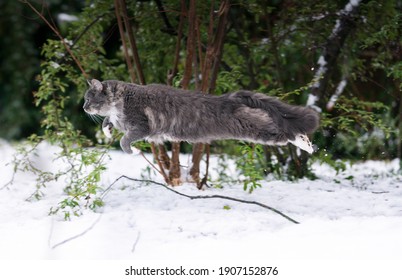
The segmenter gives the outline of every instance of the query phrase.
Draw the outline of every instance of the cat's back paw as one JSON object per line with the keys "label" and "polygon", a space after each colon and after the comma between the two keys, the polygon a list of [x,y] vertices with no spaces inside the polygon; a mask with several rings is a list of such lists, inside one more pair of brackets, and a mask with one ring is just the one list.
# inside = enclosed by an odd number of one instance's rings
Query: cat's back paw
{"label": "cat's back paw", "polygon": [[300,135],[296,135],[295,140],[289,140],[290,143],[311,154],[314,152],[313,146],[307,135],[306,135],[298,134]]}
{"label": "cat's back paw", "polygon": [[141,150],[133,146],[130,147],[130,148],[132,152],[133,155],[139,155],[143,152]]}

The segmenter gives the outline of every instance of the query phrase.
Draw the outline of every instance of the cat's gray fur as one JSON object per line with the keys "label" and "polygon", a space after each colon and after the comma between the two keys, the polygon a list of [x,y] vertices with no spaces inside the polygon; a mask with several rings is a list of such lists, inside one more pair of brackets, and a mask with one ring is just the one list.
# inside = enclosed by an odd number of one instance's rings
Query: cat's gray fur
{"label": "cat's gray fur", "polygon": [[219,96],[210,95],[188,91],[157,84],[143,86],[119,81],[109,80],[101,82],[97,80],[91,80],[89,89],[85,94],[84,110],[90,114],[95,114],[106,117],[103,122],[103,128],[116,128],[125,133],[120,142],[120,144],[125,153],[132,153],[131,143],[143,139],[159,143],[167,140],[176,141],[186,141],[194,143],[208,143],[214,140],[225,139],[236,139],[265,144],[283,145],[289,142],[299,146],[295,141],[308,141],[307,147],[300,146],[304,149],[312,153],[311,144],[305,134],[311,133],[318,127],[319,121],[318,114],[309,108],[289,105],[263,94],[246,91],[240,91]]}

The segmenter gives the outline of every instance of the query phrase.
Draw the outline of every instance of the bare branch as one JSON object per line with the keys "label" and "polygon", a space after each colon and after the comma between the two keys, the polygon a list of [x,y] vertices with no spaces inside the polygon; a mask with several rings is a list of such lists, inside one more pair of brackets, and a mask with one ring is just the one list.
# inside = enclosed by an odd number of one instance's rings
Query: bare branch
{"label": "bare branch", "polygon": [[131,47],[134,60],[137,72],[138,77],[141,84],[146,85],[145,78],[141,65],[135,38],[130,20],[129,19],[125,0],[120,0],[120,7],[123,17],[124,23]]}
{"label": "bare branch", "polygon": [[132,252],[133,254],[135,250],[140,238],[141,232],[140,233],[139,231],[136,239],[132,247],[131,253]]}
{"label": "bare branch", "polygon": [[185,194],[173,189],[162,183],[151,180],[145,180],[137,179],[122,175],[115,180],[112,184],[108,186],[100,198],[104,198],[108,191],[109,192],[113,185],[122,179],[125,179],[136,182],[149,183],[164,187],[166,189],[178,195],[191,199],[220,199],[233,201],[241,203],[250,204],[256,205],[265,209],[267,209],[281,216],[291,222],[296,224],[300,223],[280,211],[274,208],[262,203],[254,201],[250,201],[221,195],[208,195],[204,196],[200,195],[194,196]]}
{"label": "bare branch", "polygon": [[317,62],[317,66],[318,66],[313,79],[313,83],[311,87],[311,93],[308,100],[307,105],[310,106],[318,111],[325,107],[326,103],[323,98],[327,91],[327,87],[330,79],[336,67],[336,63],[345,41],[351,32],[356,26],[356,22],[360,9],[361,2],[367,2],[367,0],[359,0],[354,2],[350,1],[339,13],[339,17],[333,29],[326,42],[322,53]]}
{"label": "bare branch", "polygon": [[21,0],[19,1],[28,5],[45,23],[55,34],[60,40],[65,48],[76,64],[85,78],[86,78],[90,77],[88,75],[83,68],[80,62],[77,58],[73,53],[70,47],[62,36],[57,28],[46,19],[44,15],[35,8],[29,1],[25,0]]}
{"label": "bare branch", "polygon": [[64,244],[80,237],[84,235],[94,228],[95,226],[100,220],[102,216],[100,214],[99,216],[95,222],[88,228],[84,231],[63,241],[58,243],[53,246],[52,245],[52,249],[54,249]]}
{"label": "bare branch", "polygon": [[161,31],[167,33],[171,35],[177,35],[177,33],[173,26],[171,24],[166,14],[166,11],[161,0],[155,0],[158,10],[159,13],[165,25],[165,28],[161,28]]}
{"label": "bare branch", "polygon": [[118,27],[122,43],[123,49],[124,54],[131,80],[131,82],[135,82],[136,78],[134,70],[131,59],[129,55],[127,44],[125,38],[123,23],[120,15],[121,11],[120,4],[119,0],[115,0],[115,12],[118,25]]}

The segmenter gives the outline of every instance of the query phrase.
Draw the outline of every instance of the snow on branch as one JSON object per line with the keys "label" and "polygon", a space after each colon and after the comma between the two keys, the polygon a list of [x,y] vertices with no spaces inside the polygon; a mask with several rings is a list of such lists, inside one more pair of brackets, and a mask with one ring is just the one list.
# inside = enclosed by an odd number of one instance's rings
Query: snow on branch
{"label": "snow on branch", "polygon": [[[349,17],[358,7],[361,1],[362,0],[350,0],[346,5],[338,14],[341,17]],[[335,26],[333,29],[330,37],[333,37],[338,36],[339,32],[339,30],[341,27],[341,20],[339,19],[337,19]]]}
{"label": "snow on branch", "polygon": [[[317,68],[315,72],[311,88],[311,92],[307,101],[307,105],[318,111],[325,105],[322,100],[326,92],[328,83],[333,71],[336,66],[336,62],[343,46],[346,38],[355,27],[355,20],[358,14],[360,4],[363,0],[350,0],[345,6],[345,7],[338,12],[339,17],[336,21],[334,28],[329,36],[321,54],[317,62]],[[342,92],[347,82],[340,83],[333,97],[337,99]]]}
{"label": "snow on branch", "polygon": [[332,110],[335,104],[339,98],[340,96],[343,92],[345,87],[346,87],[347,83],[347,78],[345,77],[344,76],[340,82],[339,82],[335,92],[331,97],[329,101],[326,106],[327,110],[330,111]]}

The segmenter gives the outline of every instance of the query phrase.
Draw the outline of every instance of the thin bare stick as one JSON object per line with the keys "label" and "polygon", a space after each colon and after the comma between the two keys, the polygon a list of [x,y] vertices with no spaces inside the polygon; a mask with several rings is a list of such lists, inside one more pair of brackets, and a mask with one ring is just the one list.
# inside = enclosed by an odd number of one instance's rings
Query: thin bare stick
{"label": "thin bare stick", "polygon": [[162,175],[163,175],[161,171],[147,158],[146,157],[142,151],[141,150],[140,154],[148,163],[149,164],[150,164],[152,168]]}
{"label": "thin bare stick", "polygon": [[100,220],[102,216],[100,214],[99,216],[95,222],[88,228],[84,231],[63,241],[58,243],[53,246],[52,245],[52,249],[54,249],[64,244],[80,237],[84,235],[94,228],[95,226]]}
{"label": "thin bare stick", "polygon": [[[154,157],[154,158],[158,164],[159,168],[159,170],[152,164],[150,165],[162,175],[164,179],[167,184],[170,184],[170,180],[163,167],[163,165],[161,161],[159,160],[158,153],[157,151],[154,143],[151,143],[151,150]],[[145,157],[145,156],[143,157],[150,163]]]}
{"label": "thin bare stick", "polygon": [[147,180],[137,179],[122,175],[115,180],[105,191],[102,195],[102,199],[105,195],[105,193],[109,191],[115,183],[122,179],[126,179],[131,181],[147,183],[151,183],[156,185],[161,186],[170,191],[178,195],[191,199],[220,199],[233,201],[241,203],[257,205],[258,206],[269,210],[281,216],[291,222],[295,224],[299,224],[300,223],[280,211],[274,208],[262,203],[256,201],[252,201],[235,198],[227,196],[219,195],[208,195],[204,196],[200,195],[194,196],[185,194],[178,191],[162,183],[151,180]]}
{"label": "thin bare stick", "polygon": [[86,78],[90,77],[88,75],[83,68],[81,64],[74,54],[73,53],[70,47],[66,42],[65,38],[63,38],[57,28],[48,21],[43,14],[36,9],[29,1],[25,0],[18,0],[22,3],[23,3],[27,4],[46,24],[55,34],[60,40],[65,48],[76,64],[84,76]]}
{"label": "thin bare stick", "polygon": [[140,238],[141,232],[140,233],[139,231],[136,239],[132,247],[131,253],[132,252],[133,254],[135,250]]}
{"label": "thin bare stick", "polygon": [[132,26],[129,19],[125,0],[120,0],[120,7],[122,12],[124,23],[131,47],[134,60],[137,72],[138,77],[141,84],[146,85],[145,78],[141,65],[135,38],[133,31]]}
{"label": "thin bare stick", "polygon": [[224,39],[225,39],[227,22],[228,22],[228,17],[230,6],[229,0],[227,0],[222,2],[219,12],[220,15],[216,35],[214,41],[213,48],[215,54],[212,66],[212,73],[210,78],[210,82],[208,92],[213,93],[215,89],[218,72],[221,62],[223,53]]}
{"label": "thin bare stick", "polygon": [[131,82],[135,82],[136,78],[134,70],[129,53],[125,37],[123,24],[120,16],[121,12],[120,4],[119,0],[114,0],[115,6],[115,12],[118,25],[118,27],[122,43],[124,54],[128,69],[130,74]]}
{"label": "thin bare stick", "polygon": [[186,11],[186,7],[185,0],[181,0],[181,7],[179,24],[177,34],[177,39],[176,43],[174,60],[172,69],[169,71],[167,80],[167,84],[171,86],[173,85],[173,80],[174,78],[177,74],[178,70],[178,66],[180,58],[181,40],[182,42],[183,35],[183,31],[184,19]]}
{"label": "thin bare stick", "polygon": [[189,87],[190,82],[192,73],[193,63],[193,57],[195,50],[195,37],[196,9],[196,5],[195,0],[191,0],[190,2],[188,14],[188,18],[189,22],[188,31],[186,51],[187,56],[186,58],[184,71],[183,76],[181,83],[183,89],[188,89]]}

